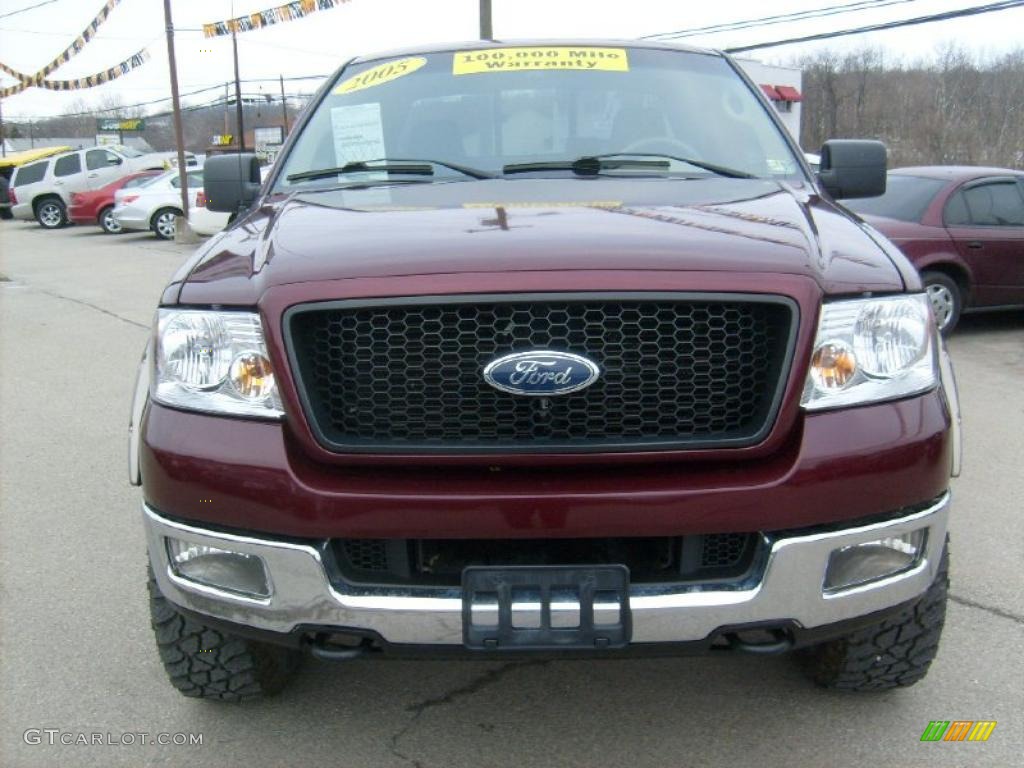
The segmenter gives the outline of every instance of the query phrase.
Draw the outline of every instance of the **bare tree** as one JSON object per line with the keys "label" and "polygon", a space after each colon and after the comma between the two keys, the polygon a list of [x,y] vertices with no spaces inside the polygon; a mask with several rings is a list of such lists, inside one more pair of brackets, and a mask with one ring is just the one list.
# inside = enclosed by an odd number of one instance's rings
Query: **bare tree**
{"label": "bare tree", "polygon": [[888,58],[881,50],[866,48],[841,57],[828,50],[798,60],[804,74],[802,144],[810,149],[833,137],[878,138],[889,145],[891,165],[936,164],[979,164],[1018,167],[1024,164],[1024,48],[986,60],[955,45],[941,46],[931,60],[908,62]]}

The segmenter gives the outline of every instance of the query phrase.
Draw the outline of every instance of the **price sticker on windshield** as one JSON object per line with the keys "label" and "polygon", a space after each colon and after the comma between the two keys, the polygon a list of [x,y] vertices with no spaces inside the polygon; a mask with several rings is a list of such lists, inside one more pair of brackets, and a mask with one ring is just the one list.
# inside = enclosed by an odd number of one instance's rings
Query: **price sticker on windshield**
{"label": "price sticker on windshield", "polygon": [[625,48],[616,48],[581,46],[577,47],[553,46],[549,47],[520,47],[494,48],[457,52],[453,59],[453,76],[497,72],[549,70],[601,71],[629,72],[628,54]]}
{"label": "price sticker on windshield", "polygon": [[333,89],[333,95],[342,95],[384,84],[413,73],[425,65],[428,60],[424,57],[412,57],[385,63],[369,69],[345,80]]}

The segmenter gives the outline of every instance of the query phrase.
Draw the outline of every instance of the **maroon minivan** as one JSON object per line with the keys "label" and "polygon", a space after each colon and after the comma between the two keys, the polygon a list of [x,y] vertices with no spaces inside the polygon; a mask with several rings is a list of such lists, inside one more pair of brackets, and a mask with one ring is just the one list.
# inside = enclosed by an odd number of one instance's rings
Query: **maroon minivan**
{"label": "maroon minivan", "polygon": [[362,57],[347,62],[319,89],[262,185],[254,155],[211,157],[204,168],[209,208],[238,214],[232,226],[205,242],[166,286],[140,370],[131,420],[130,478],[142,487],[142,515],[149,548],[152,624],[169,679],[184,695],[233,701],[279,690],[303,653],[330,660],[429,653],[485,658],[734,650],[769,654],[800,648],[816,683],[853,691],[911,685],[924,676],[938,648],[946,607],[949,479],[959,468],[958,408],[952,373],[919,276],[898,249],[832,199],[877,195],[885,190],[885,147],[875,141],[827,141],[816,177],[761,92],[727,55],[659,43],[483,41]]}
{"label": "maroon minivan", "polygon": [[936,166],[895,169],[889,172],[886,194],[875,198],[844,202],[895,243],[921,272],[941,332],[950,333],[965,310],[1024,307],[1024,172],[1006,169],[965,166]]}

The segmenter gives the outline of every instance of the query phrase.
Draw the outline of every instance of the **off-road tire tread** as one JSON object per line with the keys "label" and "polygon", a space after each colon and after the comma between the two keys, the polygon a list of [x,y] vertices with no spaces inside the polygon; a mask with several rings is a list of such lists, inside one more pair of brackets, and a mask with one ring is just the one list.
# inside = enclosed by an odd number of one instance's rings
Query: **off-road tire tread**
{"label": "off-road tire tread", "polygon": [[150,570],[148,581],[152,625],[161,661],[172,684],[185,696],[231,702],[238,702],[276,694],[287,684],[302,658],[298,652],[241,638],[204,625],[179,613],[162,594]]}
{"label": "off-road tire tread", "polygon": [[804,656],[808,673],[818,686],[845,691],[879,691],[911,686],[925,677],[937,653],[945,618],[948,589],[948,537],[936,578],[925,594],[913,605],[890,619],[861,629],[846,636],[811,648]]}

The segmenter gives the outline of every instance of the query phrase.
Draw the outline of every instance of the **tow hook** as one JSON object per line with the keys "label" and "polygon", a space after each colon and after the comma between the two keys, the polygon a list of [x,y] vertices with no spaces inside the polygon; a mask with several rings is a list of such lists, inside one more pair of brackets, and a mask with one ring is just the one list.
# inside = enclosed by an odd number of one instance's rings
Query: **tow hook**
{"label": "tow hook", "polygon": [[765,655],[779,654],[789,650],[793,647],[794,641],[788,633],[780,629],[758,630],[759,635],[768,635],[771,639],[760,641],[743,640],[740,633],[729,633],[724,636],[731,649],[737,651],[754,654]]}
{"label": "tow hook", "polygon": [[327,661],[343,661],[355,659],[367,654],[370,649],[364,644],[353,646],[344,646],[332,644],[328,634],[319,633],[312,639],[310,647],[312,655],[316,658]]}

